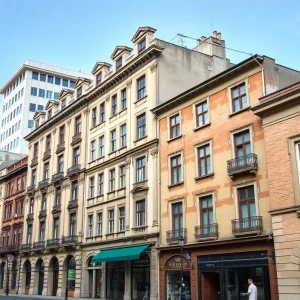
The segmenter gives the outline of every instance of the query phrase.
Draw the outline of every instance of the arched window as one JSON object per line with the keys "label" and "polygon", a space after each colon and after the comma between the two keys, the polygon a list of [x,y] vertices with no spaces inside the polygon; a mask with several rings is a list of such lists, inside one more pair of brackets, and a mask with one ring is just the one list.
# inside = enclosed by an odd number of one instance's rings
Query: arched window
{"label": "arched window", "polygon": [[68,259],[68,269],[67,273],[68,279],[68,286],[69,290],[75,290],[75,286],[76,270],[76,265],[75,258],[72,256],[71,255]]}
{"label": "arched window", "polygon": [[16,289],[17,278],[18,270],[18,266],[16,261],[14,261],[12,265],[12,270],[11,285],[11,289]]}
{"label": "arched window", "polygon": [[90,268],[88,267],[93,267],[93,265],[92,260],[93,256],[90,256],[87,262],[87,267]]}
{"label": "arched window", "polygon": [[29,260],[28,259],[25,263],[25,271],[26,275],[25,284],[25,288],[28,289],[30,288],[31,274],[31,264]]}

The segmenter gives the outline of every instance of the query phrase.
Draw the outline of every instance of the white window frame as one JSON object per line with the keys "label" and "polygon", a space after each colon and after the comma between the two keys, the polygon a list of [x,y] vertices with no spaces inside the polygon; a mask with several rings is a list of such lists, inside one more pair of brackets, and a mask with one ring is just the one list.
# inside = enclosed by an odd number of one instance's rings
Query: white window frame
{"label": "white window frame", "polygon": [[[134,140],[137,141],[138,141],[146,138],[148,134],[148,127],[147,129],[148,123],[148,115],[146,109],[145,109],[141,111],[139,111],[139,112],[135,114],[135,124],[134,135],[135,133]],[[143,114],[145,114],[145,134],[142,138],[138,138],[138,117],[142,115]]]}
{"label": "white window frame", "polygon": [[213,204],[213,209],[214,223],[217,223],[216,216],[216,205],[215,207],[216,200],[215,191],[209,191],[211,192],[207,192],[201,193],[196,195],[197,199],[196,203],[197,219],[197,223],[200,227],[201,223],[201,217],[200,213],[201,213],[200,199],[203,197],[212,196]]}
{"label": "white window frame", "polygon": [[[207,140],[199,143],[194,146],[195,160],[195,177],[198,178],[209,176],[213,174],[214,172],[213,155],[213,149],[212,138],[211,140]],[[198,163],[198,148],[206,145],[209,144],[210,148],[211,162],[211,172],[205,175],[201,176],[200,176],[199,172]]]}
{"label": "white window frame", "polygon": [[[135,226],[138,227],[142,227],[147,226],[147,218],[148,220],[147,213],[148,212],[147,205],[147,200],[144,196],[144,198],[136,199],[135,202]],[[137,222],[137,212],[138,214],[137,207],[137,202],[141,202],[139,201],[144,201],[145,205],[145,221],[144,225],[138,225]]]}
{"label": "white window frame", "polygon": [[[105,139],[105,134],[101,134],[98,138],[98,153],[99,151],[98,156],[98,158],[102,158],[105,157],[105,142],[106,144]],[[103,145],[103,156],[100,156],[100,138],[103,137],[104,144]]]}
{"label": "white window frame", "polygon": [[296,151],[296,157],[297,165],[298,175],[299,185],[300,183],[300,141],[299,141],[295,143]]}
{"label": "white window frame", "polygon": [[[175,139],[181,136],[182,136],[182,118],[181,111],[182,110],[178,111],[169,116],[168,117],[168,122],[167,126],[168,132],[168,141],[174,140]],[[171,128],[170,123],[170,119],[176,115],[178,114],[179,116],[180,122],[179,124],[180,128],[180,132],[178,136],[171,138],[170,131]]]}
{"label": "white window frame", "polygon": [[[176,152],[169,155],[168,158],[168,185],[170,186],[179,184],[183,184],[184,182],[185,175],[184,172],[184,159],[183,150]],[[182,180],[177,183],[173,184],[171,180],[171,161],[172,157],[177,156],[180,155],[181,157],[181,169],[182,167],[181,174],[182,178],[180,179]]]}
{"label": "white window frame", "polygon": [[[119,206],[118,207],[118,232],[125,232],[126,226],[126,210],[124,205],[123,204]],[[121,224],[120,221],[120,209],[123,208],[124,208],[124,216],[122,217],[124,221],[124,228],[125,229],[121,230],[120,225]]]}
{"label": "white window frame", "polygon": [[[89,213],[91,214],[88,214],[87,221],[87,236],[90,237],[88,238],[93,237],[94,227],[94,217],[93,213]],[[92,221],[91,225],[89,221],[91,220],[90,219],[89,220],[90,216],[92,216]],[[90,224],[91,226],[91,233],[90,230]]]}
{"label": "white window frame", "polygon": [[[210,98],[209,96],[197,102],[193,105],[193,115],[194,125],[194,129],[199,129],[204,127],[210,124],[211,123],[210,112]],[[208,123],[204,125],[201,126],[197,126],[197,116],[196,109],[197,105],[198,105],[204,102],[207,101],[208,113]]]}
{"label": "white window frame", "polygon": [[[104,227],[103,229],[104,218],[103,220],[104,215],[102,209],[101,211],[97,211],[96,214],[97,219],[96,220],[96,236],[103,236],[103,231]],[[98,223],[99,225],[98,218],[98,214],[102,213],[100,214],[102,214],[102,218],[101,225],[102,223],[101,228],[101,234],[99,234],[98,229]]]}
{"label": "white window frame", "polygon": [[[249,108],[250,106],[249,90],[249,86],[248,77],[235,83],[228,87],[227,88],[227,95],[229,103],[228,105],[229,109],[229,115],[234,114],[236,114]],[[246,107],[243,108],[238,111],[234,112],[233,113],[232,98],[232,89],[243,83],[245,83],[246,89],[247,104]]]}
{"label": "white window frame", "polygon": [[249,130],[250,138],[251,149],[251,153],[254,153],[254,145],[253,136],[254,138],[253,124],[249,124],[251,125],[247,125],[241,128],[239,128],[230,132],[230,136],[231,152],[232,159],[236,158],[235,151],[234,135],[244,131]]}
{"label": "white window frame", "polygon": [[[114,234],[116,230],[116,220],[115,207],[111,207],[107,209],[107,227],[108,225],[107,230],[108,234]],[[113,225],[113,229],[114,229],[111,233],[110,229],[110,223],[109,212],[113,210],[114,212]]]}
{"label": "white window frame", "polygon": [[[90,144],[90,161],[92,162],[96,160],[97,158],[97,143],[96,139],[95,139],[91,141]],[[94,141],[94,148],[92,148],[92,145]],[[93,156],[94,153],[94,158]]]}
{"label": "white window frame", "polygon": [[[144,182],[144,181],[148,180],[148,175],[147,177],[148,173],[147,175],[148,169],[147,167],[148,163],[148,156],[146,154],[142,154],[137,157],[136,157],[134,162],[135,164],[135,169],[134,167],[135,173],[134,182],[136,183],[140,182]],[[137,181],[137,160],[141,158],[143,158],[144,156],[145,162],[145,177],[143,181]]]}
{"label": "white window frame", "polygon": [[169,230],[173,230],[172,223],[172,204],[181,203],[182,203],[182,207],[183,221],[183,228],[187,228],[185,226],[186,219],[185,221],[185,203],[184,198],[179,198],[168,202],[169,214]]}

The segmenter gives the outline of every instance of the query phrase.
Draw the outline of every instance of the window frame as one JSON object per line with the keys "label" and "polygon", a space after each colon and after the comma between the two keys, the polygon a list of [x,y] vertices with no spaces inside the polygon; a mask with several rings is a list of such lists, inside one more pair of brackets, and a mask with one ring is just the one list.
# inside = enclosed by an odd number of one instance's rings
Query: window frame
{"label": "window frame", "polygon": [[[116,181],[115,183],[116,177],[116,172],[115,168],[112,168],[108,170],[109,174],[109,192],[114,192],[116,189]],[[110,176],[113,174],[114,174],[114,176]]]}
{"label": "window frame", "polygon": [[[184,183],[184,160],[183,151],[179,151],[174,153],[173,153],[168,156],[168,180],[170,188],[172,186],[174,186],[179,185]],[[181,158],[181,181],[180,181],[176,183],[172,183],[172,169],[171,162],[172,158],[177,157],[175,156],[180,156]]]}
{"label": "window frame", "polygon": [[94,198],[95,196],[95,176],[91,176],[90,178],[89,176],[89,198]]}
{"label": "window frame", "polygon": [[121,56],[117,59],[116,60],[116,71],[117,71],[121,69],[123,65],[123,57]]}
{"label": "window frame", "polygon": [[[194,124],[194,128],[195,130],[200,129],[207,126],[211,124],[210,113],[210,98],[209,96],[199,101],[193,105]],[[199,125],[198,122],[198,117],[197,108],[199,105],[203,105],[204,102],[207,102],[207,108],[208,118],[207,123],[203,125]],[[204,116],[201,118],[204,119]],[[203,113],[202,114],[203,116]]]}
{"label": "window frame", "polygon": [[[139,140],[144,138],[147,137],[147,116],[146,112],[143,112],[141,113],[136,116],[136,140]],[[144,116],[144,120],[145,120],[144,124],[141,126],[139,126],[138,121],[139,117],[142,117],[140,116]],[[140,128],[144,128],[144,134],[143,136],[139,136],[139,130]]]}
{"label": "window frame", "polygon": [[253,130],[253,124],[250,124],[234,130],[230,132],[230,136],[231,150],[232,159],[233,159],[237,158],[236,154],[235,139],[235,135],[247,130],[249,130],[250,140],[251,149],[251,153],[254,153],[254,149]]}
{"label": "window frame", "polygon": [[[125,123],[123,124],[121,124],[120,127],[120,149],[128,147],[127,146],[127,124]],[[122,130],[125,126],[125,132],[126,133],[122,132]]]}
{"label": "window frame", "polygon": [[173,205],[176,205],[180,203],[182,208],[182,229],[186,228],[185,227],[185,202],[183,198],[179,198],[181,199],[176,199],[172,201],[169,201],[169,230],[174,231],[175,229],[174,225],[173,212]]}
{"label": "window frame", "polygon": [[[181,136],[182,136],[182,126],[181,111],[179,111],[173,114],[168,117],[168,140],[172,140],[177,138]],[[176,117],[175,118],[175,121],[178,114],[179,120],[179,134],[175,136],[172,136],[172,129],[173,127],[177,127],[178,124],[175,124],[175,126],[172,126],[171,123],[172,118]]]}
{"label": "window frame", "polygon": [[[213,147],[212,140],[206,140],[208,141],[204,141],[196,145],[195,146],[195,177],[196,179],[199,178],[210,176],[214,174],[213,155]],[[201,175],[200,173],[199,154],[199,148],[206,147],[204,146],[209,145],[210,151],[210,155],[211,171],[204,175]]]}
{"label": "window frame", "polygon": [[81,130],[82,124],[81,115],[79,115],[75,117],[75,135],[80,134],[81,134]]}
{"label": "window frame", "polygon": [[[98,138],[99,144],[99,158],[103,158],[105,155],[105,137],[106,136],[102,135]],[[103,145],[101,142],[102,138],[103,140]]]}
{"label": "window frame", "polygon": [[[58,155],[57,158],[57,171],[58,173],[63,172],[64,172],[64,154],[60,154],[62,155]],[[62,157],[62,162],[61,160]]]}
{"label": "window frame", "polygon": [[[229,115],[233,115],[248,109],[250,107],[249,90],[249,86],[248,77],[235,83],[227,88],[227,93],[229,104]],[[247,105],[239,110],[238,111],[234,111],[233,105],[232,90],[233,89],[243,84],[244,83],[245,83],[246,91]]]}
{"label": "window frame", "polygon": [[[108,234],[114,234],[115,230],[115,208],[109,208],[108,211]],[[114,214],[110,215],[111,211]]]}
{"label": "window frame", "polygon": [[111,100],[111,117],[113,117],[117,115],[117,94],[113,94],[115,95],[112,95]]}
{"label": "window frame", "polygon": [[[104,172],[100,172],[102,173],[98,173],[98,196],[103,196],[104,194]],[[101,177],[102,179],[100,182]]]}
{"label": "window frame", "polygon": [[93,228],[94,224],[93,226],[94,217],[93,213],[89,213],[91,214],[88,214],[87,221],[87,236],[88,238],[93,237]]}
{"label": "window frame", "polygon": [[[144,155],[137,157],[135,160],[135,174],[136,172],[135,180],[136,184],[138,182],[142,182],[147,180],[147,168],[146,170],[147,164],[146,159],[146,155]],[[139,170],[142,169],[143,171],[143,180],[138,180],[138,170]],[[138,168],[138,160],[142,160],[140,159],[144,159],[145,164],[142,167]]]}
{"label": "window frame", "polygon": [[[147,96],[146,91],[147,93],[146,86],[147,86],[146,79],[146,75],[144,75],[146,74],[142,75],[138,78],[137,78],[136,82],[137,90],[137,99],[136,103],[137,102],[141,100]],[[139,83],[143,78],[144,80],[144,86],[140,88],[139,87]]]}
{"label": "window frame", "polygon": [[[110,153],[112,153],[116,151],[117,151],[117,133],[116,128],[115,128],[111,130],[110,133]],[[113,134],[112,136],[113,132],[115,135],[114,140],[113,138]]]}
{"label": "window frame", "polygon": [[[138,44],[138,54],[139,54],[145,51],[146,49],[146,37],[142,39]],[[142,47],[139,46],[142,45]]]}
{"label": "window frame", "polygon": [[[135,201],[135,211],[136,215],[135,222],[136,227],[141,227],[146,226],[147,222],[147,204],[146,199],[139,199]],[[144,204],[144,205],[143,209],[138,209],[139,204],[143,202]],[[140,223],[140,219],[141,215],[143,218],[143,223],[144,224]]]}
{"label": "window frame", "polygon": [[91,124],[91,129],[95,127],[96,127],[97,123],[97,107],[95,107],[92,109]]}
{"label": "window frame", "polygon": [[120,97],[121,105],[121,111],[126,110],[127,108],[127,89],[125,88],[124,87],[121,91]]}
{"label": "window frame", "polygon": [[[126,215],[125,206],[121,206],[119,207],[118,208],[118,232],[125,232],[125,219]],[[123,209],[124,214],[122,216],[121,213],[121,209]],[[122,224],[122,228],[121,226]]]}
{"label": "window frame", "polygon": [[99,124],[103,124],[105,121],[105,102],[104,100],[101,104],[100,102],[99,109]]}
{"label": "window frame", "polygon": [[96,140],[92,140],[90,143],[90,160],[91,162],[96,160]]}
{"label": "window frame", "polygon": [[[123,164],[119,166],[119,189],[126,188],[126,166],[127,165]],[[124,172],[121,171],[124,170]]]}
{"label": "window frame", "polygon": [[[97,236],[102,236],[103,234],[103,212],[101,211],[99,212],[97,212]],[[101,216],[101,218],[98,217]]]}

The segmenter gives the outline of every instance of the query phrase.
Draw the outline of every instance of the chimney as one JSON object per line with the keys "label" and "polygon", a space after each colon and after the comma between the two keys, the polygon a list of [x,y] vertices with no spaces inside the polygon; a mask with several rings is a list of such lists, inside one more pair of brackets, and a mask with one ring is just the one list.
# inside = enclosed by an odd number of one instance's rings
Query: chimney
{"label": "chimney", "polygon": [[204,36],[202,36],[201,39],[202,43],[205,39],[206,41],[206,37]]}
{"label": "chimney", "polygon": [[222,38],[221,39],[221,34],[222,33],[218,32],[216,38],[217,36],[217,39],[221,40]]}
{"label": "chimney", "polygon": [[213,31],[213,37],[216,38],[217,38],[217,31]]}

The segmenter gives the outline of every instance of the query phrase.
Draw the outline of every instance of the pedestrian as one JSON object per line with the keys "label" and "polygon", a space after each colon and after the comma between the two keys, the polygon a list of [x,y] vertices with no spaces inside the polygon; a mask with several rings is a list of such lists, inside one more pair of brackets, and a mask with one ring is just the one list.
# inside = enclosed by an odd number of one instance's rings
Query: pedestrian
{"label": "pedestrian", "polygon": [[247,293],[241,293],[241,296],[249,296],[249,300],[258,300],[257,289],[257,287],[253,284],[253,280],[250,278],[249,277],[248,282],[249,286],[248,291]]}

